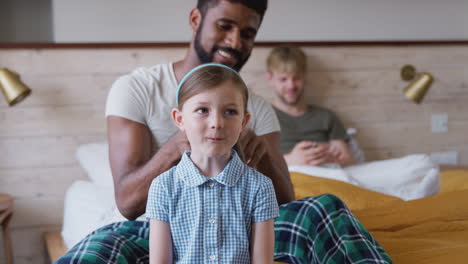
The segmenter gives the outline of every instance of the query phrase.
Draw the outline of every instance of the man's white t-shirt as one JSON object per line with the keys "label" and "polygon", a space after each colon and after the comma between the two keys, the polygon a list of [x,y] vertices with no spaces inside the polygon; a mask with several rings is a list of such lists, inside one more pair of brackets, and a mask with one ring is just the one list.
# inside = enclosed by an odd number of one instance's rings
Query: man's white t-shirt
{"label": "man's white t-shirt", "polygon": [[[150,130],[153,136],[153,152],[157,151],[178,129],[173,122],[171,116],[171,110],[176,107],[175,96],[176,96],[177,82],[173,68],[173,62],[165,64],[159,64],[149,68],[139,68],[127,75],[121,77],[115,81],[108,95],[106,107],[106,116],[117,116],[146,125]],[[279,122],[271,105],[259,96],[249,90],[248,110],[251,114],[251,118],[247,126],[253,130],[257,135],[262,135],[274,132],[280,130]]]}

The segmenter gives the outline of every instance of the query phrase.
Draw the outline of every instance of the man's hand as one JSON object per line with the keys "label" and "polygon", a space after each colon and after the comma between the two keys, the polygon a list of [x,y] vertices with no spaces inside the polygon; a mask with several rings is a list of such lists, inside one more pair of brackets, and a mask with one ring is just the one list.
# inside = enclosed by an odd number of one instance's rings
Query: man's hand
{"label": "man's hand", "polygon": [[346,166],[351,165],[353,164],[353,160],[347,144],[344,140],[331,140],[329,144],[330,145],[329,150],[330,155],[331,157],[331,161],[337,163],[342,167]]}
{"label": "man's hand", "polygon": [[318,166],[323,164],[329,162],[330,159],[329,148],[327,144],[318,144],[312,141],[301,141],[294,146],[293,150],[289,153],[284,155],[286,161],[289,166],[294,165],[311,165]]}
{"label": "man's hand", "polygon": [[257,170],[271,179],[275,190],[277,200],[280,205],[292,201],[294,197],[293,187],[290,178],[286,163],[284,160],[282,155],[279,150],[279,142],[280,136],[279,131],[274,132],[260,136],[258,136],[250,129],[244,129],[241,134],[239,140],[239,146],[243,153],[247,165]]}
{"label": "man's hand", "polygon": [[163,151],[167,153],[177,153],[180,158],[184,152],[192,150],[191,149],[191,147],[186,135],[185,132],[178,130],[175,134],[170,137],[167,142],[163,145],[159,151]]}
{"label": "man's hand", "polygon": [[242,132],[239,139],[240,148],[242,149],[245,158],[246,164],[255,169],[258,163],[266,152],[266,148],[265,144],[266,144],[262,138],[257,136],[251,129],[246,128]]}

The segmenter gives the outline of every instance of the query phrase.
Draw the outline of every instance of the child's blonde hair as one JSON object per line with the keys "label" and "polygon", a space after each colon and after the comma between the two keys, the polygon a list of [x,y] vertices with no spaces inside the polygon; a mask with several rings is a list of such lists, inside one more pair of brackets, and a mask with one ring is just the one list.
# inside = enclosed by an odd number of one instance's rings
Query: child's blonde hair
{"label": "child's blonde hair", "polygon": [[275,47],[271,50],[267,58],[267,70],[270,72],[276,71],[280,72],[295,73],[305,73],[307,66],[307,60],[306,56],[303,51],[299,48],[294,46],[288,45],[283,45]]}

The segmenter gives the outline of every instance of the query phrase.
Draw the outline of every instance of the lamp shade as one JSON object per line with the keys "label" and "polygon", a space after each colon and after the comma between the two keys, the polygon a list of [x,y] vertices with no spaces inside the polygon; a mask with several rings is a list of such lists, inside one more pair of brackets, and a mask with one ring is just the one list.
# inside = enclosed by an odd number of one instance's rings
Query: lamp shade
{"label": "lamp shade", "polygon": [[406,97],[407,98],[417,103],[420,103],[424,97],[427,91],[430,87],[433,80],[433,78],[431,74],[427,73],[422,73],[417,79],[412,82],[404,89],[404,93]]}
{"label": "lamp shade", "polygon": [[18,74],[5,68],[0,68],[0,89],[3,94],[8,102],[9,106],[13,106],[21,101],[31,93],[31,89],[27,87],[24,83],[22,83]]}

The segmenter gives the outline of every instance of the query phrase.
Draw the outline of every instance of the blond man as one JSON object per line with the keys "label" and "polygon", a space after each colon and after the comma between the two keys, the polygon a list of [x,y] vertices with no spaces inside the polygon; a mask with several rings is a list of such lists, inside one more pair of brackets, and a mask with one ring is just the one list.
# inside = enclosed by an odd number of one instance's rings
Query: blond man
{"label": "blond man", "polygon": [[281,130],[281,150],[289,166],[296,165],[314,165],[318,166],[330,163],[336,163],[343,167],[354,163],[347,143],[348,137],[342,123],[333,112],[325,108],[306,103],[303,95],[306,85],[307,57],[299,47],[285,45],[276,47],[271,51],[267,59],[267,69],[266,78],[268,83],[274,90],[273,106],[280,122]]}

